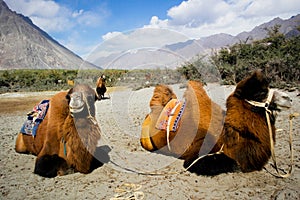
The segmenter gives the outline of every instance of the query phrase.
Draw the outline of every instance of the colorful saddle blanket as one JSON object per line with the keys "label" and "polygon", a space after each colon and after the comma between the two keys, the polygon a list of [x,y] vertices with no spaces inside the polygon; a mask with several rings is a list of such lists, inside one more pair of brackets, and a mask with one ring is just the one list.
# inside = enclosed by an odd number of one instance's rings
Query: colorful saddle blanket
{"label": "colorful saddle blanket", "polygon": [[169,129],[169,131],[176,131],[180,124],[180,121],[185,108],[185,101],[180,101],[176,99],[173,99],[169,101],[162,111],[159,117],[155,127],[160,130],[165,130]]}
{"label": "colorful saddle blanket", "polygon": [[39,104],[35,106],[31,112],[27,113],[27,119],[24,123],[22,127],[20,132],[24,134],[31,135],[34,137],[36,136],[36,132],[39,125],[43,120],[46,115],[49,105],[49,100],[44,100],[39,103]]}

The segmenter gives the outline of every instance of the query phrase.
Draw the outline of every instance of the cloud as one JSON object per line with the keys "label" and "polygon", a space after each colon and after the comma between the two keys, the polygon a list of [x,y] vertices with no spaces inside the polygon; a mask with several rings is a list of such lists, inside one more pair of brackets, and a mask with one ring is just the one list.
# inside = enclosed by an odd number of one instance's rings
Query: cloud
{"label": "cloud", "polygon": [[66,28],[70,28],[73,26],[71,21],[67,17],[70,12],[68,9],[60,6],[55,2],[54,1],[34,0],[28,0],[30,1],[22,0],[6,0],[6,2],[10,8],[11,8],[17,12],[29,17],[33,22],[35,24],[47,32],[55,31],[57,32],[65,30]]}
{"label": "cloud", "polygon": [[100,26],[104,19],[106,17],[110,14],[104,10],[100,8],[93,12],[91,11],[81,9],[79,10],[71,10],[70,8],[63,6],[59,4],[54,1],[44,0],[5,0],[9,7],[17,12],[29,17],[33,22],[35,24],[44,30],[49,33],[56,33],[69,31],[75,27],[82,28],[95,27]]}
{"label": "cloud", "polygon": [[285,16],[283,15],[287,15],[289,16],[293,13],[297,13],[299,14],[300,9],[300,5],[298,0],[254,0],[256,1],[251,1],[251,2],[245,11],[246,12],[244,12],[240,14],[246,17],[250,17],[269,16],[275,16],[279,14]]}
{"label": "cloud", "polygon": [[150,21],[145,27],[165,28],[176,30],[181,32],[192,38],[198,38],[219,33],[226,33],[235,35],[243,31],[249,31],[256,26],[267,21],[271,20],[276,17],[287,18],[300,13],[300,4],[295,0],[215,0],[206,1],[200,0],[187,0],[178,5],[171,8],[167,11],[168,19],[160,19],[156,16],[153,16]]}
{"label": "cloud", "polygon": [[88,60],[92,62],[99,58],[108,56],[114,53],[129,52],[134,52],[138,49],[160,48],[167,44],[172,44],[178,42],[183,42],[188,40],[189,38],[185,35],[179,32],[173,30],[158,28],[148,28],[145,27],[126,32],[110,32],[103,36],[102,37],[104,41],[99,45],[92,51],[91,51],[89,55],[84,55]]}
{"label": "cloud", "polygon": [[160,47],[166,44],[171,44],[176,42],[189,40],[186,36],[178,32],[171,30],[158,28],[141,28],[126,32],[110,32],[103,36],[104,42],[100,46],[106,50],[110,50],[114,51],[114,50],[118,49],[118,51],[124,51],[132,49],[148,47]]}
{"label": "cloud", "polygon": [[102,39],[105,41],[115,37],[122,34],[121,32],[110,32],[106,33],[106,34],[102,36]]}
{"label": "cloud", "polygon": [[184,1],[178,6],[176,6],[168,10],[168,15],[171,19],[170,21],[170,25],[183,25],[189,27],[197,27],[202,24],[215,22],[219,17],[224,15],[229,9],[229,8],[228,4],[223,1],[217,0],[204,1],[198,0],[190,0],[188,1]]}
{"label": "cloud", "polygon": [[21,0],[20,0],[5,0],[5,1],[8,5],[10,8],[14,8],[15,11],[24,15],[29,16],[37,16],[45,18],[53,17],[56,16],[59,11],[60,7],[58,4],[53,1],[30,0],[29,1]]}

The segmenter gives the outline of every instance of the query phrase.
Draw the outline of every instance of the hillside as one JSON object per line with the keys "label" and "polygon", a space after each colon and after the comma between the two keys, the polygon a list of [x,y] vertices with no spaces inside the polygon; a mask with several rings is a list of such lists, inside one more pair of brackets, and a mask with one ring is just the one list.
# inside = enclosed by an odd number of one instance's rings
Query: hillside
{"label": "hillside", "polygon": [[45,32],[35,25],[32,22],[29,18],[10,10],[3,0],[0,0],[0,70],[9,69],[71,69],[96,68],[96,66],[84,60],[60,44],[52,38]]}

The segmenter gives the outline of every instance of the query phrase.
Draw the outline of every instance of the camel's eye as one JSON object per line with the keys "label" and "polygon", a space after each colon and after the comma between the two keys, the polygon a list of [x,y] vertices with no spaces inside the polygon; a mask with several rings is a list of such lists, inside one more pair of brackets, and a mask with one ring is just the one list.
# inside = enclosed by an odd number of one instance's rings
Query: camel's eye
{"label": "camel's eye", "polygon": [[81,100],[82,98],[82,94],[78,92],[75,92],[70,95],[71,99],[76,100]]}
{"label": "camel's eye", "polygon": [[161,97],[160,95],[156,94],[153,96],[153,98],[158,99]]}
{"label": "camel's eye", "polygon": [[282,96],[282,97],[284,100],[292,102],[292,99],[288,96]]}

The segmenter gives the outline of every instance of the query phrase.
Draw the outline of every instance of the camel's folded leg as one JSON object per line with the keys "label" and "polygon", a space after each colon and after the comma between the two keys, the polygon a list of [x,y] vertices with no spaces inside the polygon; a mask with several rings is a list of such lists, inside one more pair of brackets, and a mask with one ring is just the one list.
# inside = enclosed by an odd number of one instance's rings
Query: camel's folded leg
{"label": "camel's folded leg", "polygon": [[56,154],[52,155],[44,155],[37,158],[36,161],[35,166],[34,173],[44,177],[52,178],[58,175],[65,175],[69,173],[69,168],[65,159],[60,157]]}
{"label": "camel's folded leg", "polygon": [[152,144],[150,137],[149,130],[150,132],[151,119],[150,115],[147,115],[142,125],[142,128],[140,141],[143,148],[149,151],[151,151],[155,150]]}
{"label": "camel's folded leg", "polygon": [[21,153],[31,154],[36,155],[39,153],[40,149],[42,146],[37,142],[37,138],[30,135],[22,134],[24,133],[19,133],[16,140],[15,148],[16,152]]}
{"label": "camel's folded leg", "polygon": [[19,133],[16,140],[15,148],[16,152],[21,153],[29,153],[29,151],[28,151],[24,141],[24,135],[21,133]]}

